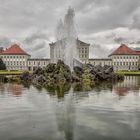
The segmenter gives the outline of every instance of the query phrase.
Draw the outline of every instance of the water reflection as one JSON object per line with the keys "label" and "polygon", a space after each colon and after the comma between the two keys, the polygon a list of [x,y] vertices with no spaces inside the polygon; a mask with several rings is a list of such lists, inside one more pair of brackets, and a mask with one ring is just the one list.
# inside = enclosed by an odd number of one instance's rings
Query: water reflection
{"label": "water reflection", "polygon": [[139,94],[140,84],[140,77],[138,76],[126,76],[124,80],[125,81],[115,83],[105,82],[103,82],[95,86],[90,87],[86,87],[80,83],[75,83],[71,85],[71,84],[52,85],[47,85],[45,88],[51,96],[52,95],[57,95],[58,98],[62,98],[69,92],[70,88],[72,88],[74,92],[72,93],[76,93],[76,94],[78,97],[77,92],[81,92],[83,93],[84,91],[84,95],[81,96],[85,96],[89,97],[86,95],[90,92],[88,91],[93,91],[99,94],[101,91],[101,94],[103,90],[106,91],[113,92],[120,96],[125,96],[131,92],[133,91],[135,94]]}
{"label": "water reflection", "polygon": [[[120,96],[125,96],[131,92],[132,92],[138,95],[139,94],[140,86],[140,77],[138,76],[125,76],[125,77],[124,81],[115,83],[105,82],[103,82],[95,86],[90,87],[86,87],[80,83],[68,84],[60,84],[62,85],[54,84],[47,85],[44,87],[36,87],[38,86],[34,87],[40,92],[45,89],[46,89],[47,93],[51,96],[57,96],[57,98],[64,98],[65,95],[69,93],[69,92],[72,87],[73,93],[76,96],[78,92],[83,93],[85,93],[81,96],[86,96],[88,97],[89,92],[93,91],[99,94],[101,92],[104,90],[105,91],[113,92]],[[31,84],[30,83],[26,83],[18,84],[14,83],[10,84],[11,83],[4,84],[0,83],[0,90],[1,94],[4,93],[9,93],[13,95],[14,96],[21,96],[24,89],[25,88],[29,89],[31,86]],[[86,93],[88,94],[85,94]]]}
{"label": "water reflection", "polygon": [[0,90],[1,94],[11,94],[13,96],[21,96],[22,95],[24,86],[20,84],[12,83],[14,84],[8,84],[10,83],[5,84],[5,85],[1,83],[0,86]]}
{"label": "water reflection", "polygon": [[113,88],[114,92],[120,96],[125,96],[131,92],[133,91],[135,94],[139,94],[140,84],[140,77],[136,76],[126,76],[123,82],[118,83],[113,86]]}
{"label": "water reflection", "polygon": [[54,84],[46,85],[45,88],[48,92],[50,95],[57,95],[58,98],[63,98],[65,94],[67,94],[71,87],[71,84],[69,83],[67,84],[60,84],[62,85],[58,84],[60,85],[55,84],[54,86]]}
{"label": "water reflection", "polygon": [[75,84],[71,85],[67,84],[57,85],[49,85],[44,88],[31,86],[27,86],[16,84],[0,84],[0,127],[0,138],[3,140],[47,140],[45,139],[54,140],[100,140],[115,140],[135,140],[140,139],[139,135],[140,129],[140,100],[139,91],[140,81],[140,77],[128,76],[130,77],[125,77],[125,81],[118,83],[102,83],[92,88],[92,90],[87,89],[80,84]]}

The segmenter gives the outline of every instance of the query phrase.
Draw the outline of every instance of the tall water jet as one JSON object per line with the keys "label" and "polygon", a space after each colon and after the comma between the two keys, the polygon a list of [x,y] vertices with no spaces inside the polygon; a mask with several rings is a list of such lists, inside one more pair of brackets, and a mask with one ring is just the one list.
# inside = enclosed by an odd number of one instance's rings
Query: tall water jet
{"label": "tall water jet", "polygon": [[74,18],[75,14],[74,9],[70,7],[67,12],[64,18],[64,20],[59,20],[56,30],[56,42],[53,53],[53,62],[55,62],[55,63],[59,60],[61,60],[71,68],[71,70],[73,69],[74,61],[74,60],[78,60],[77,38],[76,27],[75,29]]}

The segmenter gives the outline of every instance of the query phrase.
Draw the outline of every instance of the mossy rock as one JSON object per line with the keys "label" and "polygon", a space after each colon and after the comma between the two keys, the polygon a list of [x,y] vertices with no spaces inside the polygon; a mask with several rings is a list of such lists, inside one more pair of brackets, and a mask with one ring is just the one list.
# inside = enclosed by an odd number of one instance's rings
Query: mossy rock
{"label": "mossy rock", "polygon": [[90,87],[93,86],[95,83],[91,76],[91,74],[86,71],[85,71],[82,76],[82,84],[83,90],[87,90],[85,91],[89,90],[93,89]]}
{"label": "mossy rock", "polygon": [[9,77],[8,80],[10,82],[21,83],[21,80],[19,76],[11,76],[13,77]]}

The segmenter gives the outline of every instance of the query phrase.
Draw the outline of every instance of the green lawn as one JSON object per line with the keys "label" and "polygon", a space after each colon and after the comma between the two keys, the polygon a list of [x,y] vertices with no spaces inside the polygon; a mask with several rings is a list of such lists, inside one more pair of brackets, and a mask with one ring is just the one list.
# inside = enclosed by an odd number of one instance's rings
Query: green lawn
{"label": "green lawn", "polygon": [[[12,70],[11,71],[5,70],[0,70],[0,75],[20,75],[25,71],[19,71],[17,70],[18,71],[14,70],[16,71]],[[30,73],[31,73],[31,72],[30,71]]]}
{"label": "green lawn", "polygon": [[140,75],[140,71],[120,71],[116,72],[117,74],[124,75]]}

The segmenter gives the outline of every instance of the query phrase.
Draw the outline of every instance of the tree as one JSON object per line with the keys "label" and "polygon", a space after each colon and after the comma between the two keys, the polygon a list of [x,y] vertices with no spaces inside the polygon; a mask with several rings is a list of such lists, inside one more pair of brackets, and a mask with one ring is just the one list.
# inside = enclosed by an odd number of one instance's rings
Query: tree
{"label": "tree", "polygon": [[0,70],[6,70],[6,66],[2,59],[0,57]]}

